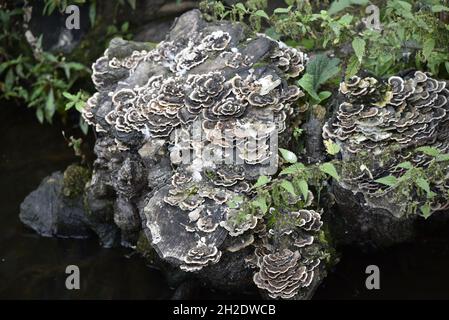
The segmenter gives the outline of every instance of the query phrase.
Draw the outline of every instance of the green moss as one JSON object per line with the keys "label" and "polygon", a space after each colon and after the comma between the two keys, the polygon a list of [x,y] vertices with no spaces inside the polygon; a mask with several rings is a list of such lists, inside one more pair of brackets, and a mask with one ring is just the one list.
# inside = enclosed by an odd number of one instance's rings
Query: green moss
{"label": "green moss", "polygon": [[260,61],[262,62],[258,62],[253,65],[253,67],[254,69],[267,67],[268,66],[270,65],[270,62]]}
{"label": "green moss", "polygon": [[314,105],[312,108],[312,112],[317,119],[323,121],[326,117],[327,113],[326,108],[320,105]]}
{"label": "green moss", "polygon": [[323,224],[318,236],[318,243],[322,246],[323,250],[323,260],[328,268],[335,266],[339,262],[340,258],[338,253],[335,248],[336,248],[332,235],[327,224]]}
{"label": "green moss", "polygon": [[83,194],[86,183],[90,180],[90,171],[86,168],[79,165],[73,164],[68,166],[64,172],[63,181],[63,195],[70,198],[74,198]]}
{"label": "green moss", "polygon": [[155,257],[155,252],[143,231],[141,231],[136,245],[136,249],[135,250],[150,262],[153,262]]}
{"label": "green moss", "polygon": [[206,170],[205,173],[206,177],[211,180],[213,181],[217,179],[218,177],[216,173],[214,171],[210,170]]}

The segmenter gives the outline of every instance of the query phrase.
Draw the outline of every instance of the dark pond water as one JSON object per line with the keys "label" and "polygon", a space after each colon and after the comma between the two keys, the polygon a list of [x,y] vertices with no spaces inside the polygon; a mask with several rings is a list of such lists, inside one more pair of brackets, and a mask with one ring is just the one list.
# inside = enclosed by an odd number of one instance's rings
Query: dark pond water
{"label": "dark pond water", "polygon": [[[61,132],[61,126],[57,124],[52,126],[38,124],[32,111],[2,104],[2,121],[0,131],[0,298],[7,299],[168,299],[173,292],[160,272],[147,266],[144,260],[125,249],[102,249],[95,240],[81,240],[42,238],[25,228],[18,219],[19,205],[26,195],[38,186],[41,180],[53,171],[62,170],[75,159],[72,150],[68,148]],[[374,253],[362,253],[352,248],[343,248],[341,261],[318,290],[314,299],[449,299],[449,233],[444,225],[438,234],[423,231],[424,236],[416,244],[402,245]],[[65,288],[65,267],[71,264],[79,265],[81,272],[81,290],[70,291]],[[365,267],[372,264],[378,265],[381,271],[381,290],[368,291],[365,287]],[[224,294],[200,292],[198,298],[229,298]]]}
{"label": "dark pond water", "polygon": [[[76,159],[63,138],[61,125],[40,125],[36,120],[33,112],[13,106],[2,105],[3,120],[0,131],[0,298],[49,299],[89,298],[106,299],[162,299],[170,297],[171,291],[165,283],[164,277],[156,270],[148,268],[143,260],[136,255],[129,256],[130,252],[124,249],[104,249],[98,246],[97,240],[80,240],[45,238],[37,236],[34,232],[25,228],[21,223],[18,217],[20,203],[29,192],[36,188],[44,177],[57,170],[62,170]],[[81,272],[81,290],[68,291],[65,287],[65,267],[71,264],[78,265]]]}

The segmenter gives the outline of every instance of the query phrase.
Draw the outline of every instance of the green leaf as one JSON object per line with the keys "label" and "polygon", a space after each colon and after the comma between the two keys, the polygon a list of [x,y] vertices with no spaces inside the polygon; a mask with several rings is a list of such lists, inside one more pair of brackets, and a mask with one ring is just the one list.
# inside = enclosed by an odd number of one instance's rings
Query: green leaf
{"label": "green leaf", "polygon": [[294,196],[296,196],[296,195],[293,184],[289,181],[287,180],[285,180],[281,182],[280,186]]}
{"label": "green leaf", "polygon": [[375,180],[375,182],[389,186],[393,186],[397,184],[398,180],[395,176],[389,175]]}
{"label": "green leaf", "polygon": [[227,201],[226,203],[229,208],[233,209],[238,208],[241,203],[243,203],[244,199],[244,197],[242,196],[234,196],[234,197]]}
{"label": "green leaf", "polygon": [[327,153],[331,155],[335,155],[339,153],[341,149],[339,145],[335,143],[330,139],[326,140],[325,139],[324,143]]}
{"label": "green leaf", "polygon": [[57,1],[46,1],[45,5],[42,12],[46,15],[51,15],[56,8]]}
{"label": "green leaf", "polygon": [[63,96],[72,101],[75,100],[76,100],[77,97],[76,96],[71,94],[68,92],[63,92],[63,94],[62,92]]}
{"label": "green leaf", "polygon": [[434,49],[435,47],[435,41],[433,38],[429,38],[425,40],[423,44],[423,48],[422,50],[424,57],[428,62],[430,55]]}
{"label": "green leaf", "polygon": [[321,171],[327,174],[338,181],[340,180],[340,177],[335,167],[332,163],[328,162],[320,165],[319,168]]}
{"label": "green leaf", "polygon": [[70,67],[66,64],[65,63],[62,67],[62,68],[64,71],[65,76],[68,81],[70,78]]}
{"label": "green leaf", "polygon": [[320,99],[319,95],[316,92],[314,88],[314,80],[313,76],[307,73],[299,80],[298,80],[297,84],[307,92],[315,101],[319,101]]}
{"label": "green leaf", "polygon": [[328,91],[321,91],[318,95],[320,103],[321,102],[329,98],[332,94],[332,92]]}
{"label": "green leaf", "polygon": [[43,85],[38,87],[34,88],[31,95],[30,100],[33,101],[39,96],[43,93],[44,89]]}
{"label": "green leaf", "polygon": [[305,166],[301,163],[296,163],[294,164],[289,166],[282,170],[279,175],[283,175],[299,173],[305,169]]}
{"label": "green leaf", "polygon": [[75,104],[76,103],[72,101],[68,103],[65,105],[65,111],[70,110]]}
{"label": "green leaf", "polygon": [[45,117],[48,122],[51,123],[52,121],[53,116],[56,110],[54,95],[53,88],[51,88],[47,97],[45,107]]}
{"label": "green leaf", "polygon": [[19,97],[20,97],[26,101],[29,101],[29,92],[22,87],[20,86],[21,87],[17,87]]}
{"label": "green leaf", "polygon": [[296,155],[292,152],[288,150],[281,148],[279,148],[279,150],[284,160],[288,162],[289,163],[296,163],[297,161],[298,160]]}
{"label": "green leaf", "polygon": [[341,17],[341,18],[337,21],[341,24],[345,26],[349,26],[352,21],[354,18],[353,16],[349,14],[345,14],[345,15]]}
{"label": "green leaf", "polygon": [[253,188],[257,188],[265,185],[270,182],[270,178],[266,176],[262,175],[261,177],[260,175],[257,181],[253,186]]}
{"label": "green leaf", "polygon": [[71,68],[69,69],[72,69],[78,71],[86,70],[87,71],[88,69],[84,64],[76,62],[68,62],[65,64]]}
{"label": "green leaf", "polygon": [[266,18],[268,20],[270,19],[266,12],[262,10],[256,10],[258,11],[254,12],[254,15],[257,16],[264,18]]}
{"label": "green leaf", "polygon": [[87,135],[89,127],[89,125],[85,122],[83,117],[79,117],[79,126],[84,135]]}
{"label": "green leaf", "polygon": [[357,74],[360,68],[361,64],[358,58],[354,56],[352,56],[349,60],[347,65],[346,68],[346,75],[345,73],[346,78],[349,78]]}
{"label": "green leaf", "polygon": [[266,198],[262,196],[258,196],[255,200],[251,201],[251,204],[256,207],[260,208],[260,209],[262,212],[262,214],[266,214],[264,213],[268,212],[268,207],[266,202]]}
{"label": "green leaf", "polygon": [[319,86],[323,84],[328,80],[335,76],[340,71],[339,64],[340,60],[337,58],[333,58],[331,59],[324,54],[319,54],[312,58],[307,65],[306,72],[312,76],[312,86],[315,92],[318,90]]}
{"label": "green leaf", "polygon": [[412,164],[410,163],[412,162],[407,161],[405,162],[403,162],[397,165],[396,167],[399,168],[407,169],[408,170],[413,168]]}
{"label": "green leaf", "polygon": [[121,26],[121,32],[127,32],[129,28],[129,22],[124,22]]}
{"label": "green leaf", "polygon": [[43,57],[50,62],[54,63],[58,63],[59,62],[57,58],[57,57],[50,53],[46,52],[42,52]]}
{"label": "green leaf", "polygon": [[75,109],[79,112],[81,113],[83,110],[85,106],[85,102],[83,101],[79,101],[75,103]]}
{"label": "green leaf", "polygon": [[237,3],[235,6],[235,7],[244,12],[247,12],[247,10],[244,5],[245,4],[240,3]]}
{"label": "green leaf", "polygon": [[285,14],[290,12],[291,11],[291,7],[287,7],[289,8],[276,8],[274,11],[275,14]]}
{"label": "green leaf", "polygon": [[95,1],[91,3],[89,7],[89,19],[91,27],[91,28],[95,25],[96,13],[96,3]]}
{"label": "green leaf", "polygon": [[305,48],[305,49],[310,50],[314,48],[315,44],[315,40],[310,38],[305,38],[301,40],[300,40],[299,44]]}
{"label": "green leaf", "polygon": [[366,44],[365,40],[359,37],[356,37],[352,42],[352,46],[354,50],[355,54],[358,59],[358,60],[361,64],[363,58],[365,54],[365,50]]}
{"label": "green leaf", "polygon": [[67,80],[71,79],[70,78],[70,67],[66,64],[65,64],[62,66]]}
{"label": "green leaf", "polygon": [[431,198],[434,193],[430,190],[430,186],[427,180],[423,178],[419,178],[416,180],[416,184],[422,189],[426,192],[428,198]]}
{"label": "green leaf", "polygon": [[449,154],[440,154],[438,155],[437,155],[435,159],[436,159],[437,162],[449,161]]}
{"label": "green leaf", "polygon": [[19,77],[24,78],[25,78],[25,76],[23,72],[23,65],[19,63],[19,64],[16,65],[16,73]]}
{"label": "green leaf", "polygon": [[328,11],[329,14],[332,15],[337,13],[353,5],[367,5],[369,2],[369,0],[337,0],[333,1]]}
{"label": "green leaf", "polygon": [[409,3],[405,1],[397,0],[389,0],[387,6],[390,8],[394,9],[395,13],[398,15],[403,17],[407,19],[413,20],[414,18],[413,14],[412,13],[412,5]]}
{"label": "green leaf", "polygon": [[12,67],[11,69],[9,69],[5,78],[5,82],[4,83],[6,92],[11,91],[14,83],[14,75]]}
{"label": "green leaf", "polygon": [[293,132],[292,134],[295,139],[297,139],[303,134],[304,130],[304,129],[299,128],[295,128],[294,127]]}
{"label": "green leaf", "polygon": [[422,215],[426,220],[429,216],[430,218],[431,212],[431,208],[429,204],[427,202],[426,204],[420,207],[421,213],[422,211]]}
{"label": "green leaf", "polygon": [[128,0],[128,2],[132,9],[135,10],[136,8],[136,0]]}
{"label": "green leaf", "polygon": [[434,157],[438,156],[441,153],[439,149],[433,147],[427,146],[423,146],[418,148],[417,147],[416,151],[422,152],[427,155]]}
{"label": "green leaf", "polygon": [[44,121],[44,115],[43,110],[39,108],[39,109],[36,110],[36,117],[37,117],[39,122],[42,124]]}
{"label": "green leaf", "polygon": [[10,62],[10,61],[7,61],[0,64],[0,73],[1,75],[8,66],[9,68]]}
{"label": "green leaf", "polygon": [[435,13],[446,11],[449,11],[449,7],[447,7],[443,5],[435,5],[431,7],[431,11]]}
{"label": "green leaf", "polygon": [[298,184],[298,186],[304,199],[304,201],[307,201],[308,193],[309,189],[306,181],[307,180],[301,179]]}

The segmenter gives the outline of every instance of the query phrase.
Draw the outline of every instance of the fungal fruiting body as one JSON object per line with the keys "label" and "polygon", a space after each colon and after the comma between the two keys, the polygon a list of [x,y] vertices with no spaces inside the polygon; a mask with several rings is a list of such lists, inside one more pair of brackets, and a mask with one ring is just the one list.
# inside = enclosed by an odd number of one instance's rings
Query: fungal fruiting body
{"label": "fungal fruiting body", "polygon": [[[243,25],[224,22],[207,24],[195,10],[185,14],[178,19],[165,40],[152,49],[144,44],[114,39],[102,58],[94,62],[92,79],[98,90],[89,100],[83,114],[86,122],[95,127],[100,136],[109,137],[108,149],[114,150],[114,158],[118,164],[111,173],[112,185],[121,198],[139,203],[139,214],[144,222],[144,232],[160,256],[186,271],[195,272],[219,262],[224,251],[229,255],[254,245],[257,231],[263,221],[261,212],[242,217],[237,208],[228,208],[228,202],[237,196],[251,197],[250,185],[260,174],[275,174],[278,169],[277,155],[278,136],[286,130],[288,122],[306,109],[294,105],[304,94],[298,86],[290,83],[292,79],[301,75],[308,58],[305,53],[264,36],[251,34]],[[159,186],[150,179],[137,179],[133,175],[144,176],[147,171],[152,171],[151,176],[162,175]],[[314,239],[309,237],[304,242],[299,235],[297,244],[298,252]],[[160,166],[170,170],[167,177],[154,170]]]}
{"label": "fungal fruiting body", "polygon": [[[388,195],[395,188],[376,181],[381,178],[389,176],[400,178],[407,172],[407,168],[399,164],[406,163],[418,168],[427,168],[432,159],[422,152],[417,151],[418,147],[427,146],[436,149],[445,154],[449,148],[449,132],[448,128],[449,112],[449,91],[446,87],[447,83],[433,78],[428,74],[418,71],[409,71],[404,74],[393,76],[387,79],[378,79],[370,76],[364,77],[356,76],[340,84],[338,108],[331,119],[323,127],[323,139],[331,139],[341,146],[343,160],[348,162],[365,158],[366,162],[358,163],[359,167],[346,170],[341,185],[347,189],[362,192],[369,203],[375,207],[387,209],[392,215],[401,216],[405,214],[407,202]],[[449,182],[446,176],[441,178],[432,187],[440,189]],[[437,196],[432,207],[440,209],[448,207],[446,199],[440,204]],[[418,200],[415,196],[411,195],[414,201]]]}

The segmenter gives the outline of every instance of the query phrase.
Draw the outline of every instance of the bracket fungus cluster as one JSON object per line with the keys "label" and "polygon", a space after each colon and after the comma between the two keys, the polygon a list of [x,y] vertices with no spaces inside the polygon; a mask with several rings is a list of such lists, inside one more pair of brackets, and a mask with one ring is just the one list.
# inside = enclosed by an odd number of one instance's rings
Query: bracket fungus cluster
{"label": "bracket fungus cluster", "polygon": [[286,299],[291,298],[296,295],[299,288],[309,286],[313,278],[313,270],[308,271],[307,268],[299,263],[300,254],[297,250],[293,252],[288,249],[284,249],[280,251],[262,256],[258,264],[260,271],[254,275],[254,281],[258,287],[268,291],[270,297],[275,298],[281,297]]}
{"label": "bracket fungus cluster", "polygon": [[[381,208],[398,218],[406,215],[408,202],[395,196],[395,186],[383,184],[377,180],[387,176],[392,176],[399,179],[408,169],[400,164],[407,163],[414,167],[427,168],[432,158],[424,153],[416,151],[418,147],[426,146],[437,149],[444,154],[449,148],[449,92],[447,82],[434,79],[428,74],[414,70],[384,79],[379,79],[369,76],[356,76],[340,84],[338,106],[333,116],[323,127],[323,139],[331,139],[341,146],[343,160],[357,165],[343,165],[343,178],[340,184],[343,188],[363,194],[366,202],[373,208]],[[432,209],[437,210],[448,208],[447,200],[442,200],[435,197]],[[448,184],[449,178],[446,172],[432,187],[439,189]],[[419,201],[418,194],[413,194],[412,200]]]}
{"label": "bracket fungus cluster", "polygon": [[317,282],[326,274],[321,262],[326,256],[326,249],[320,241],[315,241],[319,236],[322,223],[320,213],[311,209],[301,209],[297,211],[289,211],[270,208],[270,211],[279,210],[276,224],[267,230],[256,232],[257,241],[254,242],[255,252],[247,258],[248,263],[258,270],[253,277],[254,284],[265,292],[268,297],[275,299],[280,299],[304,298],[311,294],[312,283]]}
{"label": "bracket fungus cluster", "polygon": [[[98,134],[96,151],[98,158],[94,166],[92,183],[88,187],[89,199],[95,203],[111,194],[115,197],[113,222],[121,231],[122,243],[135,244],[135,233],[141,228],[160,258],[183,270],[207,277],[207,270],[220,264],[222,260],[243,259],[256,248],[260,238],[272,238],[264,228],[263,212],[259,211],[244,216],[239,210],[228,206],[228,201],[238,196],[251,197],[251,185],[258,176],[275,174],[278,169],[278,137],[288,140],[288,135],[283,134],[289,121],[298,120],[306,108],[294,104],[305,94],[290,80],[302,74],[308,58],[305,53],[262,35],[252,34],[243,24],[226,22],[208,23],[202,19],[199,11],[193,10],[178,18],[166,39],[153,48],[145,44],[114,39],[103,56],[94,63],[92,78],[98,91],[89,99],[83,115],[87,123],[93,126]],[[307,211],[292,213],[298,215],[298,230],[289,234],[295,246],[290,268],[284,271],[281,260],[291,258],[283,248],[258,262],[260,270],[254,279],[259,287],[264,288],[263,280],[266,274],[278,268],[281,275],[268,285],[278,288],[270,296],[291,297],[312,281],[315,265],[306,250],[314,242],[308,231],[320,229],[319,214]],[[253,271],[244,263],[240,263],[246,272],[235,271],[241,276]],[[99,205],[92,210],[94,217],[103,206]],[[272,245],[270,250],[279,250]],[[283,280],[288,282],[284,289]]]}

